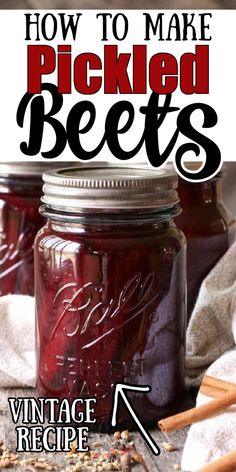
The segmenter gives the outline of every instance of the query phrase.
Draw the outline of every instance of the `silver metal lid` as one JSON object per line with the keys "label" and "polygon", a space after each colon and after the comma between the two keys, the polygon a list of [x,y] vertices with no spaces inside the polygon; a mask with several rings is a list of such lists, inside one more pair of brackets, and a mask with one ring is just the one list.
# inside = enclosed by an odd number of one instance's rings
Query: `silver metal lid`
{"label": "silver metal lid", "polygon": [[102,211],[108,211],[120,209],[166,209],[180,202],[176,190],[178,183],[178,178],[176,174],[168,170],[163,169],[159,170],[155,169],[126,166],[115,166],[103,167],[99,166],[82,166],[79,168],[69,168],[51,171],[47,172],[43,174],[43,179],[45,183],[43,187],[44,195],[41,199],[47,206],[56,210],[62,210],[67,212]]}
{"label": "silver metal lid", "polygon": [[80,165],[76,162],[57,162],[53,161],[39,162],[32,162],[24,161],[22,162],[0,162],[0,177],[11,176],[16,176],[23,177],[30,176],[34,177],[41,176],[46,171],[51,169],[55,169],[64,168],[69,165],[78,167]]}

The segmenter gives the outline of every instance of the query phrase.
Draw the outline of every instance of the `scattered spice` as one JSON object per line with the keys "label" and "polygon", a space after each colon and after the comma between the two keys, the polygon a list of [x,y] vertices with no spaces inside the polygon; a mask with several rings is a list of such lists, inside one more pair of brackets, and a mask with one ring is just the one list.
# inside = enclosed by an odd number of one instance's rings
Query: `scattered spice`
{"label": "scattered spice", "polygon": [[55,469],[56,468],[52,465],[51,465],[45,461],[46,462],[41,462],[38,460],[36,461],[34,461],[30,464],[36,469],[41,469],[43,470],[54,471]]}
{"label": "scattered spice", "polygon": [[123,432],[117,431],[113,434],[114,440],[109,446],[106,440],[97,441],[91,444],[91,448],[90,451],[83,453],[76,452],[76,446],[67,454],[67,458],[71,459],[70,467],[66,467],[65,472],[78,472],[87,470],[91,472],[114,471],[119,471],[128,472],[137,464],[141,464],[146,472],[147,468],[144,467],[145,463],[141,455],[137,451],[131,436],[128,430],[121,431]]}
{"label": "scattered spice", "polygon": [[128,430],[124,430],[126,431],[122,431],[121,434],[121,438],[127,441],[128,440],[129,440],[130,435]]}
{"label": "scattered spice", "polygon": [[128,430],[120,432],[118,430],[114,435],[114,442],[108,444],[106,439],[99,441],[91,442],[89,451],[83,452],[77,452],[77,442],[71,443],[71,451],[66,454],[67,464],[64,469],[59,465],[54,465],[48,462],[46,457],[31,456],[23,459],[21,459],[19,455],[14,453],[9,449],[5,447],[3,441],[0,440],[0,469],[4,469],[17,466],[23,467],[25,471],[34,472],[38,470],[70,472],[92,472],[115,471],[127,472],[131,471],[132,467],[138,464],[142,465],[143,469],[147,471],[144,459],[137,451],[134,443]]}
{"label": "scattered spice", "polygon": [[0,438],[0,469],[4,469],[17,466],[17,465],[21,466],[25,466],[25,470],[32,470],[32,466],[34,471],[38,469],[52,471],[56,470],[54,466],[48,463],[46,458],[37,458],[33,456],[29,458],[21,460],[18,454],[13,453],[9,448],[5,447],[3,442]]}
{"label": "scattered spice", "polygon": [[171,452],[176,450],[175,446],[171,443],[167,442],[164,442],[162,445],[165,452]]}
{"label": "scattered spice", "polygon": [[6,459],[4,460],[0,460],[0,469],[8,468],[13,466],[14,464],[10,459]]}

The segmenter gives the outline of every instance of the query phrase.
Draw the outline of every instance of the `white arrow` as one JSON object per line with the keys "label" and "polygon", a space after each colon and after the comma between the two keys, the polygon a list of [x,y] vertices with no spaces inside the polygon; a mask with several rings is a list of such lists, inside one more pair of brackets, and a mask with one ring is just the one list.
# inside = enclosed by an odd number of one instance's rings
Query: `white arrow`
{"label": "white arrow", "polygon": [[133,419],[136,423],[144,439],[145,439],[153,453],[156,455],[160,455],[160,449],[146,430],[140,421],[137,415],[126,396],[124,390],[128,390],[140,392],[148,392],[152,389],[148,386],[138,386],[125,384],[117,383],[114,390],[113,401],[113,410],[111,422],[111,427],[115,427],[117,423],[117,411],[118,409],[119,393],[122,398],[129,412]]}

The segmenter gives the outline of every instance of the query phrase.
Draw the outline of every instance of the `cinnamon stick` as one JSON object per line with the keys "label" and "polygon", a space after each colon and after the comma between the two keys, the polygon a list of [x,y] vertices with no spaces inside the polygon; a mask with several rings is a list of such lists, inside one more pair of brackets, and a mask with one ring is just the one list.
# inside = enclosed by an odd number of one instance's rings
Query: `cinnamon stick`
{"label": "cinnamon stick", "polygon": [[158,422],[159,427],[163,432],[168,433],[184,427],[193,423],[195,423],[208,418],[217,414],[223,411],[236,402],[236,388],[235,388],[221,395],[220,397],[213,400],[204,405],[197,407],[191,409],[173,416],[163,419]]}
{"label": "cinnamon stick", "polygon": [[214,398],[218,398],[219,397],[224,393],[228,391],[233,388],[236,388],[236,384],[216,378],[209,376],[205,376],[203,379],[200,389],[200,392],[206,395]]}
{"label": "cinnamon stick", "polygon": [[217,388],[218,389],[227,391],[233,388],[236,388],[236,384],[213,377],[211,376],[207,376],[207,375],[203,378],[202,385],[206,385]]}
{"label": "cinnamon stick", "polygon": [[225,390],[221,389],[220,389],[206,385],[202,384],[199,390],[199,392],[200,392],[205,395],[214,398],[218,398],[225,394],[226,392]]}
{"label": "cinnamon stick", "polygon": [[236,468],[236,450],[224,456],[223,456],[217,460],[203,467],[196,472],[235,472]]}

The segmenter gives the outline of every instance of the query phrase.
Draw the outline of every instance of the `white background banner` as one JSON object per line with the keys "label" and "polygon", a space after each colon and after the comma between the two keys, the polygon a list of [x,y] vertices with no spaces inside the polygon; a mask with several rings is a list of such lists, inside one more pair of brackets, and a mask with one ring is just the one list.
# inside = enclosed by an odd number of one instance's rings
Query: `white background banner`
{"label": "white background banner", "polygon": [[[166,149],[172,138],[176,138],[165,155],[168,160],[174,160],[178,149],[185,143],[193,143],[197,140],[181,129],[177,132],[177,119],[181,112],[193,103],[209,105],[217,117],[217,123],[203,128],[205,116],[201,106],[191,113],[189,120],[184,116],[184,121],[213,143],[211,154],[218,148],[224,161],[232,161],[236,159],[234,150],[236,122],[234,112],[236,101],[235,79],[236,75],[235,34],[236,11],[165,10],[81,11],[45,11],[2,10],[0,17],[1,57],[0,91],[1,95],[1,161],[40,160],[50,157],[59,160],[70,160],[100,158],[116,161],[113,150],[114,118],[110,109],[119,102],[125,101],[130,111],[123,111],[117,122],[118,129],[123,129],[117,138],[122,154],[127,160],[134,153],[132,162],[150,162],[150,151],[157,166],[160,157]],[[63,87],[72,93],[62,93],[63,104],[53,118],[59,123],[58,138],[52,124],[44,122],[40,141],[40,106],[50,113],[52,98],[48,91],[34,94],[25,105],[21,102],[27,90],[29,75],[31,86],[39,81]],[[172,94],[170,106],[178,110],[166,113],[160,126],[161,109],[167,97],[162,92],[167,85],[175,89]],[[155,97],[152,113],[146,110],[140,111],[140,107],[147,107],[154,89]],[[200,153],[198,157],[205,159],[206,153],[201,137],[198,145]],[[192,160],[197,157],[193,151],[187,151],[184,157]],[[60,136],[61,141],[59,153],[52,151]],[[34,101],[41,96],[40,105],[32,106]],[[94,124],[90,111],[83,111],[95,109]],[[74,24],[74,38],[68,21]],[[205,53],[209,53],[209,71]],[[90,93],[90,85],[94,83],[94,93]],[[30,136],[33,120],[35,133]],[[146,152],[151,140],[154,146]],[[143,138],[144,128],[150,128]],[[205,92],[209,79],[209,91]],[[117,107],[113,114],[117,118]],[[21,116],[17,121],[17,111]],[[144,122],[149,113],[149,121]],[[115,86],[117,93],[112,93]],[[204,93],[188,93],[199,91]]]}

